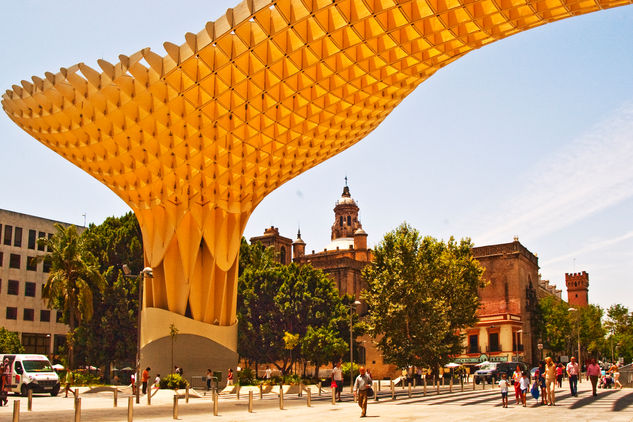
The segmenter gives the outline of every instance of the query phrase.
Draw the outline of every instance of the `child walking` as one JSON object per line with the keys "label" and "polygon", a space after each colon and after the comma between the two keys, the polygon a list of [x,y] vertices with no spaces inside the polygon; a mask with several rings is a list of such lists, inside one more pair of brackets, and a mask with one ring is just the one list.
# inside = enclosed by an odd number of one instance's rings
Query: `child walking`
{"label": "child walking", "polygon": [[507,408],[508,406],[508,384],[507,375],[506,373],[502,373],[502,377],[500,381],[498,383],[500,388],[503,408]]}
{"label": "child walking", "polygon": [[530,382],[527,371],[524,371],[520,380],[521,398],[521,402],[522,400],[523,407],[526,407],[526,398],[527,390],[528,392],[530,386]]}

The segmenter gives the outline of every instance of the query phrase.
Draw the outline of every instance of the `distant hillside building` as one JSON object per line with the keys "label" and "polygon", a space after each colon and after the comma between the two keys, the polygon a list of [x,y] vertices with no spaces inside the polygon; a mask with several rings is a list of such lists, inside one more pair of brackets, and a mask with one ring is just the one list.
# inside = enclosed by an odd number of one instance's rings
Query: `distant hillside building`
{"label": "distant hillside building", "polygon": [[47,308],[47,302],[42,297],[42,288],[47,279],[50,266],[49,261],[36,262],[35,258],[46,254],[46,249],[37,244],[37,238],[49,238],[56,232],[55,223],[59,223],[65,226],[69,224],[11,211],[0,209],[0,326],[18,333],[26,352],[52,356],[55,350],[66,341],[67,325],[58,322],[61,318],[60,312]]}

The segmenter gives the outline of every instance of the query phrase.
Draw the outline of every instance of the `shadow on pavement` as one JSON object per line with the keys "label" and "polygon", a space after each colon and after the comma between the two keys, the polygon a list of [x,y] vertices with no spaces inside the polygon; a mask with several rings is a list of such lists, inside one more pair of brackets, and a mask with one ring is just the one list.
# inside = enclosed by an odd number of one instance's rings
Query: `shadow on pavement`
{"label": "shadow on pavement", "polygon": [[630,393],[616,400],[612,408],[613,411],[621,411],[633,404],[633,393]]}
{"label": "shadow on pavement", "polygon": [[575,409],[580,408],[593,403],[597,400],[598,400],[614,393],[615,393],[615,390],[606,392],[599,393],[599,395],[598,396],[594,396],[590,395],[590,396],[576,401],[574,404],[570,406],[570,409]]}

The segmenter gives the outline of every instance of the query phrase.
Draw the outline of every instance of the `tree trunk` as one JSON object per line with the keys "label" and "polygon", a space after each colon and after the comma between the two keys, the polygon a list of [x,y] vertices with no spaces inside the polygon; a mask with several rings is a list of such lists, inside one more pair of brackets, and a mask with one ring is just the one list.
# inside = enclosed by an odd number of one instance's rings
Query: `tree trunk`
{"label": "tree trunk", "polygon": [[315,367],[315,378],[319,378],[319,376],[320,362],[316,361],[315,363],[314,361]]}

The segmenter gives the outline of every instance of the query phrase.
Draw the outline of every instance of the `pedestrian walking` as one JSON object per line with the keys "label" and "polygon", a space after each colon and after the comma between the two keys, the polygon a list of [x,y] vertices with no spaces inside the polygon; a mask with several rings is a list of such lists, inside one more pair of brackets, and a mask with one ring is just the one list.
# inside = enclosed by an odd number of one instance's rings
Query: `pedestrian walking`
{"label": "pedestrian walking", "polygon": [[548,402],[547,398],[546,379],[545,381],[546,366],[545,361],[541,361],[540,363],[539,361],[539,370],[538,368],[539,376],[539,386],[541,390],[541,404],[545,406]]}
{"label": "pedestrian walking", "polygon": [[234,376],[233,372],[231,368],[228,369],[227,380],[227,386],[232,386],[234,381]]}
{"label": "pedestrian walking", "polygon": [[529,377],[527,371],[524,371],[520,380],[521,400],[523,407],[526,407],[526,395],[530,385]]}
{"label": "pedestrian walking", "polygon": [[142,393],[145,394],[147,393],[147,389],[149,378],[150,377],[149,372],[152,368],[148,367],[142,372],[141,376],[142,388]]}
{"label": "pedestrian walking", "polygon": [[562,363],[559,362],[556,367],[556,377],[559,389],[560,388],[562,388],[562,384],[564,368]]}
{"label": "pedestrian walking", "polygon": [[547,357],[545,361],[546,363],[546,369],[545,377],[547,396],[548,405],[555,406],[555,399],[556,377],[556,365],[553,361],[551,357]]}
{"label": "pedestrian walking", "polygon": [[206,390],[209,391],[211,387],[211,383],[213,375],[211,369],[207,369],[206,376]]}
{"label": "pedestrian walking", "polygon": [[512,383],[514,387],[515,393],[516,404],[519,405],[521,402],[521,398],[520,381],[522,377],[522,373],[520,365],[517,365],[516,369],[513,374],[512,379]]}
{"label": "pedestrian walking", "polygon": [[357,398],[358,403],[361,408],[361,417],[366,417],[367,408],[368,394],[371,389],[372,381],[371,376],[367,374],[365,369],[362,365],[359,369],[360,374],[357,377],[354,383],[353,391],[355,398]]}
{"label": "pedestrian walking", "polygon": [[65,377],[65,397],[68,397],[68,392],[70,391],[72,395],[73,392],[71,388],[73,381],[73,374],[71,370],[67,369]]}
{"label": "pedestrian walking", "polygon": [[613,379],[615,389],[616,388],[622,389],[623,387],[619,380],[620,374],[618,366],[614,364],[610,367],[609,372],[610,372]]}
{"label": "pedestrian walking", "polygon": [[272,376],[272,372],[269,366],[267,366],[265,372],[265,379],[269,381],[270,380]]}
{"label": "pedestrian walking", "polygon": [[536,401],[537,406],[539,404],[540,388],[541,381],[540,380],[540,375],[539,370],[536,370],[535,375],[534,381],[532,387],[530,391],[532,396]]}
{"label": "pedestrian walking", "polygon": [[160,374],[157,374],[154,381],[154,388],[155,390],[159,390],[160,389],[160,385],[161,379]]}
{"label": "pedestrian walking", "polygon": [[579,366],[577,362],[575,357],[571,357],[570,361],[567,365],[566,369],[569,380],[569,383],[571,395],[577,397],[577,388],[579,373]]}
{"label": "pedestrian walking", "polygon": [[599,379],[601,375],[601,370],[599,366],[593,358],[590,359],[586,369],[587,373],[587,380],[590,380],[592,385],[592,395],[597,397],[597,384]]}
{"label": "pedestrian walking", "polygon": [[343,387],[343,378],[341,366],[341,362],[339,360],[336,364],[332,371],[331,375],[332,379],[332,384],[336,384],[335,396],[336,400],[341,401],[341,394]]}
{"label": "pedestrian walking", "polygon": [[500,388],[502,401],[502,406],[505,408],[509,407],[508,406],[508,385],[507,374],[502,372],[501,379],[498,383]]}

